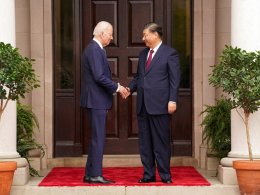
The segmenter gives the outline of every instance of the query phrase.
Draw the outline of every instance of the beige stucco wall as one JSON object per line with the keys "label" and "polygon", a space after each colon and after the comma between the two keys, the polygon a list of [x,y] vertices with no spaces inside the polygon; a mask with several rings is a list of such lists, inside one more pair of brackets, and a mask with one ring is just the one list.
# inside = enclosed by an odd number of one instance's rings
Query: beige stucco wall
{"label": "beige stucco wall", "polygon": [[[29,8],[30,2],[27,0],[16,0],[15,3],[15,13],[16,33],[16,47],[18,47],[22,55],[29,57],[31,56],[31,50],[30,43],[31,45],[30,34],[30,12]],[[31,94],[27,94],[26,98],[23,102],[27,104],[31,104]]]}
{"label": "beige stucco wall", "polygon": [[199,114],[204,110],[205,105],[214,105],[216,98],[220,97],[222,93],[220,90],[217,90],[210,85],[208,81],[208,76],[211,72],[211,66],[217,62],[219,54],[220,54],[225,44],[230,44],[231,0],[194,0],[194,7],[193,52],[193,105],[194,110],[193,111],[193,152],[194,156],[198,161],[200,167],[205,168],[205,159],[206,151],[205,146],[202,145],[202,130],[201,123],[204,116]]}
{"label": "beige stucco wall", "polygon": [[[41,87],[29,94],[24,102],[32,105],[34,112],[36,113],[40,123],[40,131],[35,133],[37,140],[48,147],[48,158],[52,158],[53,148],[53,108],[53,70],[52,23],[51,0],[16,0],[16,30],[17,46],[24,55],[36,59],[34,66],[35,71],[40,77],[41,83]],[[193,155],[198,161],[200,166],[204,166],[202,160],[205,154],[201,153],[202,131],[201,124],[203,116],[199,114],[203,111],[205,105],[213,105],[216,99],[221,95],[221,91],[214,89],[208,82],[208,75],[211,71],[211,67],[216,61],[218,56],[225,45],[230,43],[230,24],[231,0],[194,0],[193,58],[193,86],[194,90],[193,97]]]}
{"label": "beige stucco wall", "polygon": [[202,136],[202,132],[201,123],[204,116],[200,114],[203,110],[205,105],[213,105],[215,102],[215,89],[209,85],[208,76],[211,71],[210,65],[211,67],[215,62],[215,48],[216,28],[215,24],[216,18],[216,5],[215,0],[194,0],[194,36],[193,43],[194,47],[193,54],[193,81],[194,89],[193,93],[194,109],[193,117],[194,115],[193,138],[193,153],[195,158],[199,160],[198,162],[200,167],[204,167],[205,152],[203,153],[204,150],[201,150]]}
{"label": "beige stucco wall", "polygon": [[36,114],[39,121],[39,131],[35,131],[35,136],[39,143],[46,145],[48,148],[48,158],[52,158],[53,144],[53,89],[52,91],[53,82],[52,43],[52,19],[51,0],[15,0],[16,12],[16,45],[20,50],[22,54],[36,60],[33,66],[40,80],[41,87],[36,89],[30,94],[29,93],[23,102],[32,106],[34,113]]}
{"label": "beige stucco wall", "polygon": [[[231,0],[216,0],[216,55],[217,57],[216,62],[218,62],[218,58],[220,55],[225,45],[230,45],[231,43]],[[221,97],[222,93],[221,90],[216,89],[216,96],[217,98]]]}

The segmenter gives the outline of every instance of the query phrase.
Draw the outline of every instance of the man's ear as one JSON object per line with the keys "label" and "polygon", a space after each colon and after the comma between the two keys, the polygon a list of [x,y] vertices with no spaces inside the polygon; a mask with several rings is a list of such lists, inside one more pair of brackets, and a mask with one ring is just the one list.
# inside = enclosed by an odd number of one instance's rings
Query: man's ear
{"label": "man's ear", "polygon": [[155,35],[158,37],[160,37],[158,33],[159,32],[155,32]]}

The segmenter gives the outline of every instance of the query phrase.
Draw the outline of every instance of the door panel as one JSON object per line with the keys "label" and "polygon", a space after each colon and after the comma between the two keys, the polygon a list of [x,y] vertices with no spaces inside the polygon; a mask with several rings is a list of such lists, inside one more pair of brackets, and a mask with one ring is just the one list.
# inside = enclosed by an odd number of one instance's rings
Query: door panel
{"label": "door panel", "polygon": [[78,156],[82,155],[82,138],[80,124],[79,90],[79,83],[77,80],[80,67],[80,61],[81,51],[78,36],[79,38],[79,0],[68,0],[64,1],[60,0],[53,0],[54,32],[54,81],[54,114],[54,157],[67,156]]}

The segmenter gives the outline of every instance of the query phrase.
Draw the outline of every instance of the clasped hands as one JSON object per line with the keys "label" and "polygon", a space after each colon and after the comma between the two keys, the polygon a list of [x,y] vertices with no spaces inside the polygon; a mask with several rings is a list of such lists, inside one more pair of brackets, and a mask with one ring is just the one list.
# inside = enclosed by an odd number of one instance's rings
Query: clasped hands
{"label": "clasped hands", "polygon": [[119,89],[120,96],[124,99],[126,99],[131,93],[129,88],[127,87],[121,86],[120,84]]}

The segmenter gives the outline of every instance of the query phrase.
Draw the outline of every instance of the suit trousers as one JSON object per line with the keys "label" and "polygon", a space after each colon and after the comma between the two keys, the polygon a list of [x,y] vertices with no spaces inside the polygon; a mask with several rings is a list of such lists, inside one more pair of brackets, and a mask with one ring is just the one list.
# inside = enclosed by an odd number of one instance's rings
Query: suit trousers
{"label": "suit trousers", "polygon": [[158,171],[160,178],[166,180],[171,179],[170,166],[171,149],[170,142],[170,132],[169,121],[170,119],[168,114],[158,115],[151,115],[146,111],[145,103],[142,106],[141,112],[137,115],[139,131],[139,139],[140,153],[141,159],[144,169],[144,173],[143,178],[150,179],[156,175],[156,163]]}
{"label": "suit trousers", "polygon": [[101,176],[102,176],[102,165],[104,149],[105,139],[105,134],[106,120],[107,110],[103,109],[88,109],[88,113],[91,125],[91,130],[92,130],[90,143],[89,144],[88,152],[88,156],[86,164],[85,175],[90,177]]}

